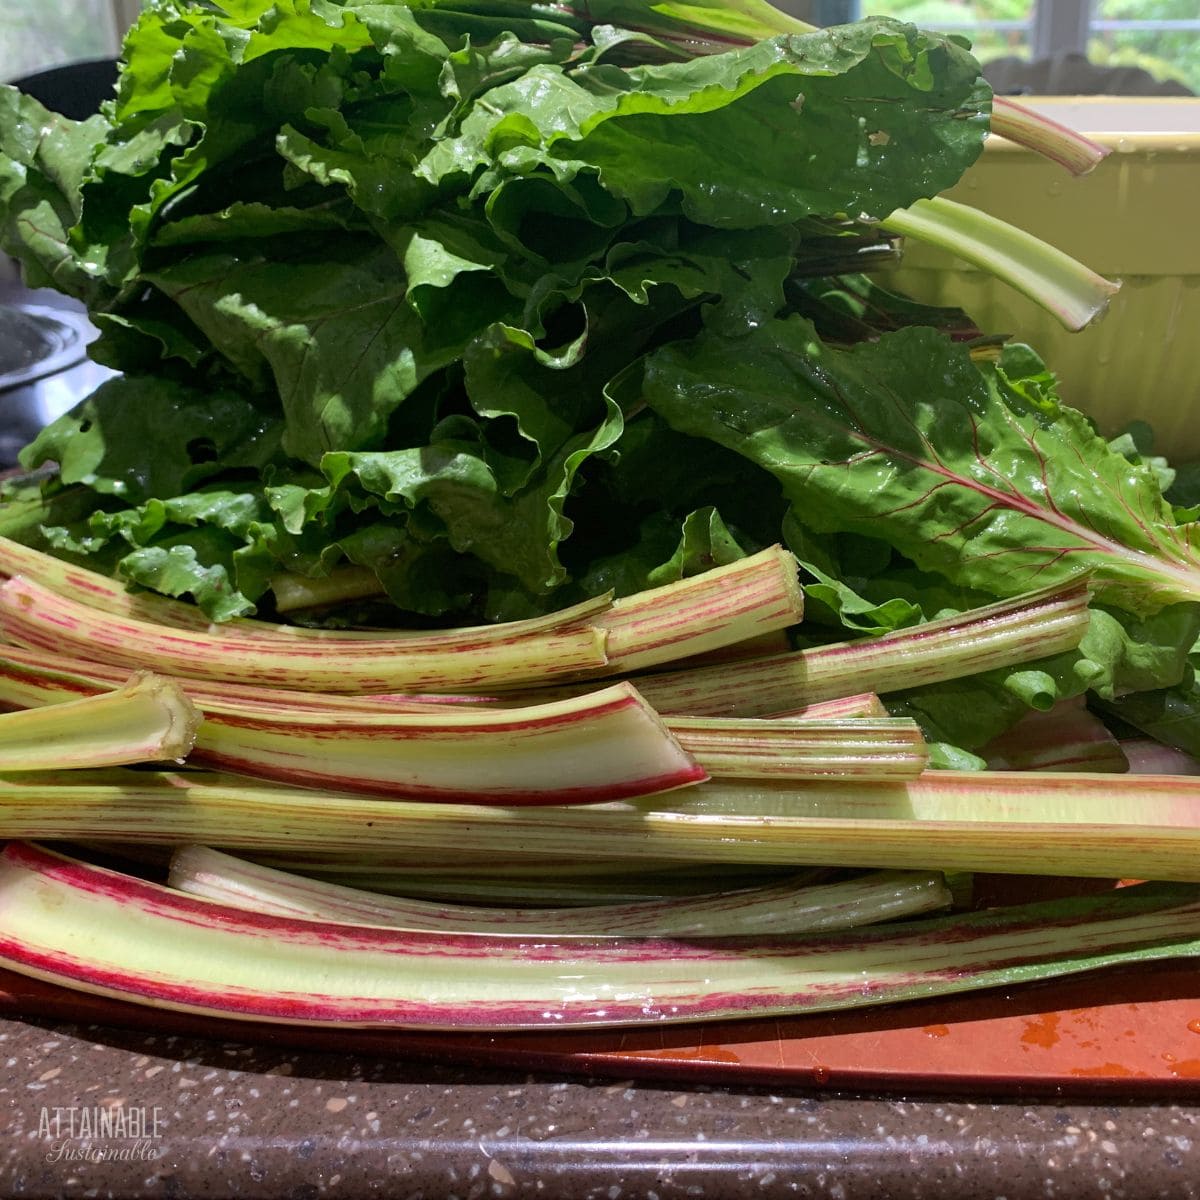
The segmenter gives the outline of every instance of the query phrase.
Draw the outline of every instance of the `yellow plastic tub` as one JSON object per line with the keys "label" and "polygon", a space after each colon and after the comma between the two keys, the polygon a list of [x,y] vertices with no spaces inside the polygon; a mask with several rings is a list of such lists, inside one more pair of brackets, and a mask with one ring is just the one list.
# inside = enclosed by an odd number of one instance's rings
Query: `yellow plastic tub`
{"label": "yellow plastic tub", "polygon": [[1200,457],[1200,98],[1054,97],[1021,100],[1111,148],[1114,152],[1086,177],[1073,178],[1049,161],[999,138],[992,138],[979,161],[949,195],[1018,225],[1067,251],[1123,286],[1104,317],[1082,333],[1066,333],[1051,316],[998,281],[943,252],[910,242],[894,279],[898,286],[923,300],[962,306],[987,331],[1012,333],[1036,347],[1059,377],[1064,400],[1092,414],[1107,432],[1115,432],[1136,418],[1154,425],[1157,447],[1179,461]]}

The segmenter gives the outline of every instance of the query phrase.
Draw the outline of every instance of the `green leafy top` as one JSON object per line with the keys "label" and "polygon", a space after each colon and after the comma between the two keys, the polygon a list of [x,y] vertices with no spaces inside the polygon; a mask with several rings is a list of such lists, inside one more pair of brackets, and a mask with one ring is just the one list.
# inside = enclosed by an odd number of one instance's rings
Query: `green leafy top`
{"label": "green leafy top", "polygon": [[937,690],[903,701],[946,740],[975,745],[1019,708],[1090,688],[1109,693],[1177,680],[1197,587],[1195,528],[1162,499],[1154,463],[1097,439],[1084,419],[1059,405],[1042,364],[1013,350],[990,366],[957,342],[978,335],[966,317],[890,297],[858,272],[890,253],[877,220],[953,184],[981,151],[991,94],[961,42],[881,18],[812,32],[759,0],[597,0],[585,9],[512,0],[335,3],[330,0],[173,0],[148,8],[128,37],[117,94],[98,117],[76,124],[9,90],[0,90],[0,242],[24,263],[28,279],[84,298],[101,333],[94,355],[125,373],[35,439],[22,461],[62,466],[42,495],[40,539],[146,587],[193,598],[217,620],[270,607],[272,579],[283,572],[320,577],[348,562],[373,571],[392,608],[370,610],[372,620],[451,621],[521,617],[615,588],[621,594],[706,569],[785,537],[805,565],[812,640],[881,632],[1089,570],[1103,600],[1084,648],[1061,661],[971,684],[978,703]]}
{"label": "green leafy top", "polygon": [[[152,6],[129,34],[117,93],[102,115],[77,126],[6,90],[0,133],[0,229],[31,277],[83,297],[102,333],[93,355],[127,374],[29,446],[23,462],[60,461],[62,483],[95,489],[102,511],[88,531],[62,529],[56,537],[147,583],[146,555],[164,546],[177,565],[170,589],[186,592],[189,553],[198,576],[225,571],[226,593],[249,611],[276,570],[324,571],[345,556],[378,568],[399,604],[422,611],[504,614],[556,605],[606,573],[590,566],[622,552],[602,524],[620,523],[634,569],[612,568],[631,583],[675,558],[678,541],[720,497],[714,486],[630,506],[610,496],[632,399],[622,391],[643,352],[708,322],[734,336],[787,306],[787,280],[853,257],[879,236],[845,217],[878,216],[951,184],[980,151],[990,98],[973,58],[956,42],[884,19],[812,32],[763,3],[651,5],[629,0],[592,6],[587,19],[563,8],[493,0],[478,5],[226,0]],[[257,496],[255,522],[222,521],[180,503],[149,521],[139,507],[212,486],[234,497]],[[388,563],[434,561],[456,581],[421,598]],[[754,547],[778,534],[746,513],[729,543]],[[578,525],[583,552],[559,555]]]}

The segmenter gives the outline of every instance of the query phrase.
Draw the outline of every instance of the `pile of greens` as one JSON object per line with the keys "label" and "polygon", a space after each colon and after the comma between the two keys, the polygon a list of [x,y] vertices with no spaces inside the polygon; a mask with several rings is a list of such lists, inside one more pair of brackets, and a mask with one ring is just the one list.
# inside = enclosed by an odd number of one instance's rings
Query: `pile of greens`
{"label": "pile of greens", "polygon": [[979,336],[962,313],[927,309],[886,292],[862,272],[892,252],[877,222],[952,185],[982,150],[991,96],[965,43],[881,18],[810,32],[763,3],[593,3],[585,10],[508,0],[336,3],[331,0],[170,0],[149,8],[129,36],[117,96],[97,117],[74,124],[9,89],[0,90],[0,237],[34,284],[81,297],[102,333],[92,355],[123,372],[26,448],[23,465],[61,468],[37,493],[15,490],[0,528],[158,592],[191,597],[216,620],[273,611],[280,580],[304,580],[325,621],[413,624],[518,619],[612,589],[621,594],[670,581],[785,540],[805,568],[811,641],[880,633],[1090,572],[1098,595],[1091,631],[1079,651],[1016,671],[927,688],[894,699],[938,740],[975,748],[1026,710],[1090,690],[1103,697],[1180,685],[1200,623],[1197,515],[1164,499],[1165,468],[1126,438],[1110,445],[1057,397],[1053,377],[1030,350]]}

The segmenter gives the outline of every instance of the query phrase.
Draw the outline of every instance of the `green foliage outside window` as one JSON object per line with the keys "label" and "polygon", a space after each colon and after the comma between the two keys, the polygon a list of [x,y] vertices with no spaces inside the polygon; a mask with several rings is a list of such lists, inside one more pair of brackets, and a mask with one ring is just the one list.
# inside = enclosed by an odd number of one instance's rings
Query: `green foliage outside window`
{"label": "green foliage outside window", "polygon": [[[1015,31],[982,29],[971,35],[977,57],[984,61],[1007,55],[1030,56],[1029,28],[1033,18],[1033,0],[864,0],[862,11],[893,16],[932,28],[1004,21],[1024,22],[1026,28]],[[1089,59],[1101,65],[1140,67],[1159,79],[1175,79],[1200,94],[1200,28],[1180,30],[1093,30],[1087,49]],[[1093,0],[1092,20],[1153,21],[1173,20],[1200,21],[1200,11],[1195,0]]]}
{"label": "green foliage outside window", "polygon": [[1030,52],[1030,27],[1032,23],[1033,0],[878,0],[863,0],[863,13],[893,16],[929,28],[975,24],[993,21],[1020,22],[1026,27],[1018,30],[981,30],[969,33],[976,54],[982,61],[1014,55],[1028,59]]}
{"label": "green foliage outside window", "polygon": [[[1094,31],[1088,47],[1088,57],[1099,64],[1141,67],[1159,79],[1175,79],[1200,94],[1200,29],[1185,30],[1146,30]],[[1200,9],[1195,0],[1096,0],[1093,9],[1093,20],[1200,20]]]}

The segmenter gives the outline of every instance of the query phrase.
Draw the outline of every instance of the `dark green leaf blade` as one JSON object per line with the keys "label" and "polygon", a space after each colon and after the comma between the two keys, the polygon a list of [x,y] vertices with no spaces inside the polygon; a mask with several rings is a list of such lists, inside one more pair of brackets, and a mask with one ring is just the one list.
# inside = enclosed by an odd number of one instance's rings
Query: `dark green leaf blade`
{"label": "dark green leaf blade", "polygon": [[1112,451],[1079,414],[1067,409],[1017,411],[989,387],[967,351],[932,330],[911,327],[844,351],[823,345],[805,320],[793,318],[774,322],[736,341],[707,334],[689,346],[670,346],[651,356],[646,369],[646,400],[680,431],[711,438],[758,463],[781,479],[801,521],[817,531],[849,531],[884,539],[919,566],[991,595],[1010,596],[1089,571],[1102,598],[1133,613],[1147,614],[1170,604],[1200,599],[1200,531],[1196,525],[1178,527],[1151,471]]}

